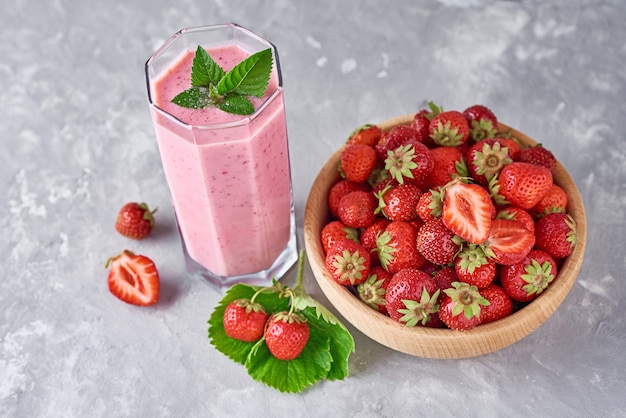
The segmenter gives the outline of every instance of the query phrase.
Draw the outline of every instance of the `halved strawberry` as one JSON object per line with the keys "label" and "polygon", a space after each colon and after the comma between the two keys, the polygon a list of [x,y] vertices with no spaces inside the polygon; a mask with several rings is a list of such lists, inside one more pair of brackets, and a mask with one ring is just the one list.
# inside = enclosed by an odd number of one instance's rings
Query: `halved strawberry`
{"label": "halved strawberry", "polygon": [[128,250],[124,250],[123,252],[108,259],[105,265],[105,268],[111,267],[109,272],[107,281],[110,292],[119,299],[127,303],[142,306],[154,305],[159,299],[159,290],[160,284],[158,272],[153,261],[147,257],[142,255],[137,255]]}
{"label": "halved strawberry", "polygon": [[518,221],[505,219],[493,219],[492,224],[491,231],[487,240],[484,244],[485,253],[499,264],[506,265],[514,264],[522,261],[528,254],[535,243],[535,235],[524,226],[524,224]]}
{"label": "halved strawberry", "polygon": [[479,185],[475,184],[469,184],[459,181],[455,181],[444,187],[444,199],[442,217],[445,226],[457,235],[470,243],[477,244],[483,243],[488,237],[490,232],[492,221],[491,216],[494,209],[489,192]]}

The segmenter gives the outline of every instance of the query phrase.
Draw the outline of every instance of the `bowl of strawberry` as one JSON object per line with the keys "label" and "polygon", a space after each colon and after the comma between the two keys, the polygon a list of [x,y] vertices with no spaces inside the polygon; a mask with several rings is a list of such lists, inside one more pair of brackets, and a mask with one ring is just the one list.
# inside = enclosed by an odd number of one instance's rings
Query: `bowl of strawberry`
{"label": "bowl of strawberry", "polygon": [[490,109],[478,103],[462,111],[445,110],[431,103],[420,111],[356,129],[323,166],[313,184],[306,204],[304,224],[305,244],[313,273],[324,294],[343,317],[371,339],[398,351],[427,358],[466,358],[490,353],[519,341],[548,319],[562,303],[576,279],[582,263],[586,239],[585,211],[580,193],[569,174],[548,149],[521,132],[500,122]]}

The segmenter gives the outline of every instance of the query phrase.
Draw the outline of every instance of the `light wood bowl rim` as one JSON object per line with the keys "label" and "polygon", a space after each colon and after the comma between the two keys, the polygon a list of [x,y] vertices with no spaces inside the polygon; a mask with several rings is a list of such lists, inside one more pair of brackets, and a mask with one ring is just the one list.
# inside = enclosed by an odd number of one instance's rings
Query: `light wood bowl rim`
{"label": "light wood bowl rim", "polygon": [[[573,180],[563,166],[559,162],[553,173],[554,181],[564,189],[568,196],[568,211],[577,223],[577,245],[570,256],[563,263],[554,282],[534,301],[506,318],[465,331],[419,327],[407,327],[372,309],[363,303],[346,288],[335,282],[325,268],[325,258],[320,239],[321,230],[328,218],[327,197],[330,187],[338,178],[337,161],[345,143],[327,160],[314,181],[306,203],[304,221],[304,240],[309,262],[317,282],[328,300],[347,321],[368,337],[392,349],[415,356],[429,358],[450,359],[474,357],[496,351],[519,341],[537,328],[556,311],[571,289],[581,268],[586,244],[586,217],[582,198]],[[397,125],[405,125],[410,123],[415,114],[408,114],[384,121],[377,125],[385,132]],[[525,144],[536,145],[536,141],[519,131],[501,123],[498,128],[502,132],[511,131],[512,135]]]}

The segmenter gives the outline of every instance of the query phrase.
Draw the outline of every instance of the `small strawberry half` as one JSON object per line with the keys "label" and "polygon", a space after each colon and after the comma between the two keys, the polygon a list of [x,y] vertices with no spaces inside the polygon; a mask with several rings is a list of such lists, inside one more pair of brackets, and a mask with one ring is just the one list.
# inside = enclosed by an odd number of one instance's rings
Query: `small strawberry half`
{"label": "small strawberry half", "polygon": [[147,306],[155,304],[159,299],[159,291],[160,283],[157,269],[153,261],[147,257],[142,255],[137,255],[128,250],[124,250],[123,252],[108,259],[104,268],[110,268],[107,280],[110,292],[119,299],[130,304],[142,306]]}
{"label": "small strawberry half", "polygon": [[299,314],[294,312],[291,313],[284,311],[273,314],[268,323],[265,333],[265,342],[271,354],[276,358],[280,360],[287,361],[295,359],[301,354],[309,339],[310,333],[310,329],[306,319]]}
{"label": "small strawberry half", "polygon": [[518,263],[526,257],[535,243],[535,235],[530,231],[519,221],[504,219],[493,219],[492,226],[490,234],[484,246],[486,254],[500,264],[506,265]]}
{"label": "small strawberry half", "polygon": [[226,334],[230,337],[245,342],[253,342],[257,341],[263,337],[266,324],[269,316],[261,305],[248,299],[240,299],[230,303],[226,308],[224,314],[223,323]]}
{"label": "small strawberry half", "polygon": [[470,243],[475,244],[482,244],[488,237],[491,229],[492,219],[491,219],[494,208],[491,198],[488,191],[479,185],[475,184],[469,184],[458,181],[453,181],[452,183],[444,187],[444,196],[442,218],[444,225],[454,233]]}
{"label": "small strawberry half", "polygon": [[115,224],[115,229],[122,235],[129,238],[139,240],[144,238],[149,235],[153,228],[155,223],[154,216],[153,216],[157,209],[151,211],[146,203],[129,202],[120,209],[117,216]]}

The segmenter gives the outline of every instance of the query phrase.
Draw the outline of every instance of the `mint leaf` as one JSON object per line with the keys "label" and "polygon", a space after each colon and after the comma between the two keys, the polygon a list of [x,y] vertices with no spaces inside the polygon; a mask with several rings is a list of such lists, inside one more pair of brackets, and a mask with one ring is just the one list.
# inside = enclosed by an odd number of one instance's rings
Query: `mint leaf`
{"label": "mint leaf", "polygon": [[191,83],[192,86],[207,86],[210,84],[216,84],[223,78],[226,73],[210,56],[202,46],[198,45],[192,64]]}
{"label": "mint leaf", "polygon": [[212,103],[208,88],[203,87],[193,87],[180,93],[172,99],[172,102],[182,107],[198,109],[204,108]]}
{"label": "mint leaf", "polygon": [[214,105],[221,110],[230,113],[234,114],[243,115],[249,115],[255,112],[254,106],[249,99],[245,96],[237,94],[224,96],[222,100]]}
{"label": "mint leaf", "polygon": [[295,360],[285,361],[276,359],[270,352],[263,340],[257,343],[246,362],[247,370],[252,378],[278,390],[282,392],[300,392],[320,380],[326,377],[333,361],[329,349],[329,336],[312,325],[311,328],[310,337],[302,353]]}
{"label": "mint leaf", "polygon": [[230,70],[217,84],[219,94],[224,95],[233,92],[247,96],[255,96],[261,98],[265,92],[268,84],[273,64],[273,58],[271,49],[268,49],[258,52],[246,58]]}

